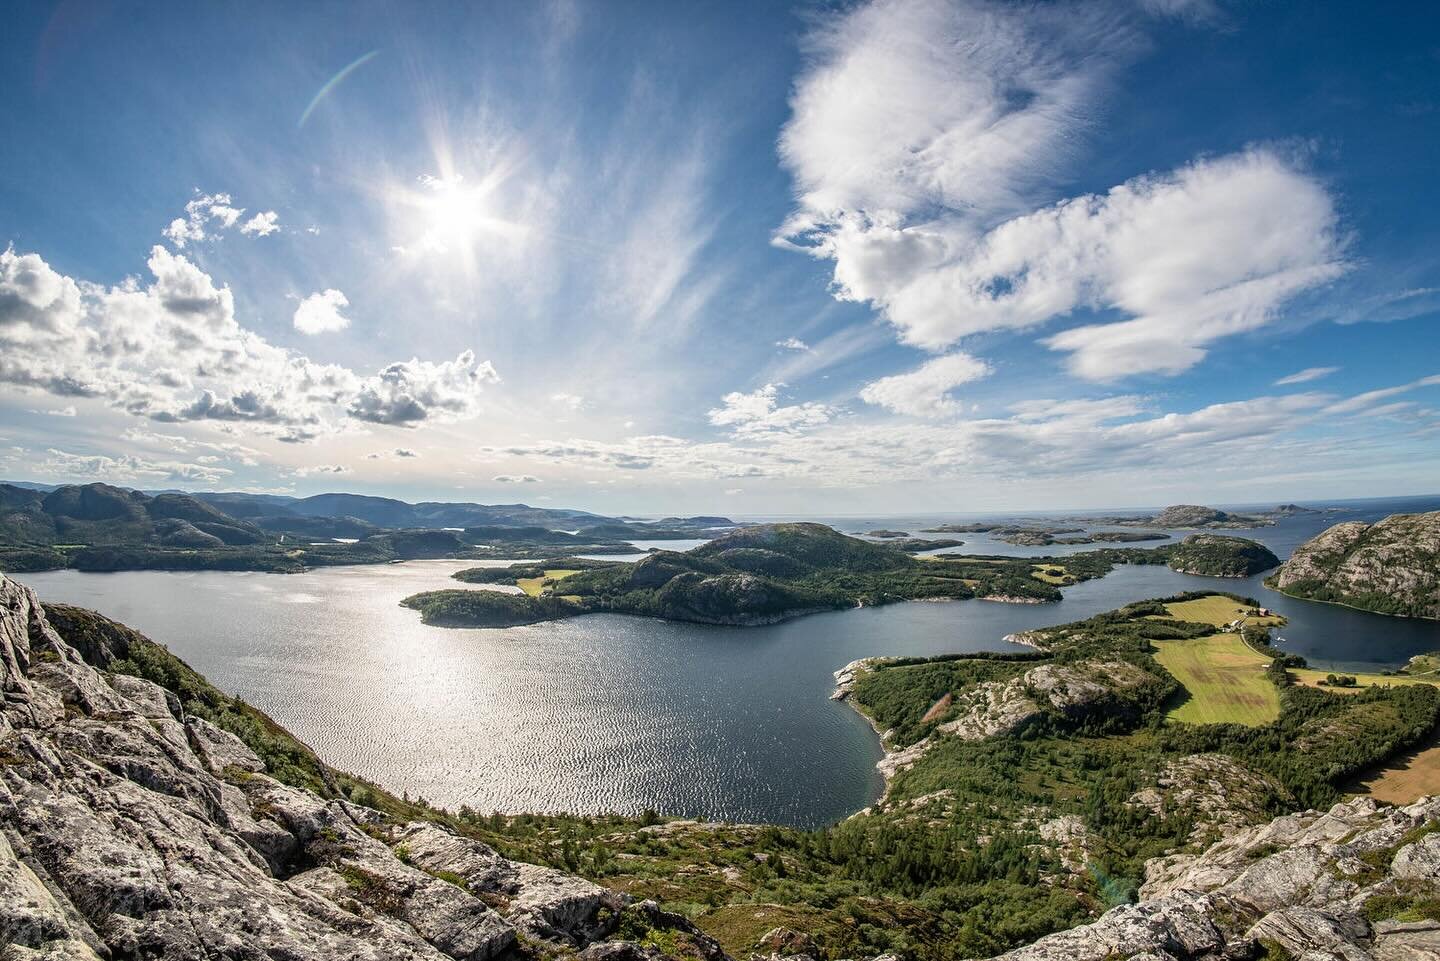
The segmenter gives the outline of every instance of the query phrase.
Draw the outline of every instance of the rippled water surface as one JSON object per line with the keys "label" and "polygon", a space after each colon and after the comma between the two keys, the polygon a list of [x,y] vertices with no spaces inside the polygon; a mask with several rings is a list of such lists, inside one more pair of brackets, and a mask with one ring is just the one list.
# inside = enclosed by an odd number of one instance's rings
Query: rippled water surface
{"label": "rippled water surface", "polygon": [[[871,802],[882,785],[873,767],[880,749],[864,720],[829,698],[833,671],[858,656],[1012,649],[1002,638],[1010,632],[1083,618],[1138,598],[1216,587],[1253,595],[1291,617],[1284,646],[1329,666],[1354,668],[1402,664],[1412,653],[1440,649],[1440,627],[1284,598],[1253,580],[1229,581],[1176,574],[1163,567],[1122,567],[1103,579],[1071,587],[1058,605],[1012,605],[978,601],[906,604],[816,615],[779,625],[755,628],[706,627],[605,614],[502,631],[429,628],[397,601],[415,591],[455,585],[448,575],[475,562],[423,561],[394,565],[325,569],[298,575],[216,572],[50,573],[19,575],[46,599],[93,607],[160,640],[217,684],[266,710],[336,765],[446,806],[470,805],[481,810],[658,811],[711,818],[817,825],[838,819]],[[1251,533],[1281,555],[1332,522],[1437,507],[1437,503],[1367,504],[1339,515],[1305,515]],[[827,519],[846,532],[886,527],[917,531],[937,518]],[[1065,550],[1016,548],[979,535],[960,535],[967,551],[1032,555]]]}

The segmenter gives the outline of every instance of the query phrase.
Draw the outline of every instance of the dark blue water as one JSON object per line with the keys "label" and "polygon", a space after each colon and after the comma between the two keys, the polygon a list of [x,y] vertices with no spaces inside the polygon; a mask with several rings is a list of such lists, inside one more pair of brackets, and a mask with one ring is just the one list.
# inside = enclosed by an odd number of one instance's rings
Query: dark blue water
{"label": "dark blue water", "polygon": [[[301,575],[134,572],[114,574],[49,573],[19,576],[47,598],[91,606],[160,640],[222,687],[265,709],[336,765],[447,806],[469,805],[482,810],[658,811],[706,818],[816,825],[840,819],[872,801],[882,785],[873,765],[881,754],[872,731],[851,709],[829,700],[835,670],[858,657],[1011,649],[1001,638],[1012,632],[1081,619],[1139,598],[1218,588],[1252,595],[1291,618],[1283,645],[1322,666],[1355,669],[1400,665],[1414,653],[1440,649],[1440,624],[1389,618],[1284,597],[1265,589],[1258,578],[1238,581],[1181,575],[1162,567],[1121,567],[1106,578],[1077,585],[1056,605],[1015,605],[978,601],[906,604],[822,614],[761,628],[705,627],[606,614],[501,631],[427,628],[397,601],[418,590],[454,585],[448,575],[466,562],[428,562],[323,570]],[[1298,516],[1248,533],[1285,557],[1300,542],[1339,519],[1377,519],[1395,511],[1440,508],[1440,497],[1423,502],[1349,504],[1343,513]],[[820,518],[846,531],[884,527],[914,532],[948,518]],[[1062,550],[1017,548],[979,535],[961,535],[968,551],[1033,555]]]}

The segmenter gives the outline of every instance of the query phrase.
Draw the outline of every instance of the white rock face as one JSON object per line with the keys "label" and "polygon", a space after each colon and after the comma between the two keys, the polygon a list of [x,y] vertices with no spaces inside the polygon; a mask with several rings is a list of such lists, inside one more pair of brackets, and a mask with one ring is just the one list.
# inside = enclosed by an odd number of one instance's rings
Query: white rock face
{"label": "white rock face", "polygon": [[[1440,618],[1440,512],[1406,515],[1392,515],[1371,526],[1356,520],[1335,525],[1300,546],[1281,568],[1274,583],[1277,588],[1288,593],[1342,602],[1364,608],[1428,618]],[[1385,600],[1385,606],[1377,606],[1376,598]]]}
{"label": "white rock face", "polygon": [[[629,898],[561,872],[513,861],[433,824],[386,825],[380,812],[285,785],[266,775],[264,762],[238,738],[202,719],[185,716],[177,699],[150,681],[105,673],[90,665],[52,629],[32,591],[0,577],[0,956],[53,958],[248,959],[415,961],[487,961],[512,949],[521,935],[571,951],[604,936]],[[452,869],[467,882],[463,887],[435,875]],[[493,908],[480,895],[503,892]],[[406,860],[395,853],[401,842],[410,848]]]}
{"label": "white rock face", "polygon": [[[1440,839],[1440,833],[1427,834],[1412,843],[1402,843],[1408,835],[1440,826],[1440,796],[1402,808],[1381,807],[1367,797],[1345,802],[1326,812],[1309,811],[1238,831],[1201,853],[1150,860],[1139,903],[1115,908],[1091,924],[1056,934],[1001,956],[1004,961],[1213,961],[1255,958],[1267,942],[1304,961],[1407,961],[1440,958],[1440,922],[1368,921],[1365,908],[1370,899],[1406,892],[1423,897],[1440,896]],[[1392,868],[1377,879],[1373,867],[1377,854],[1394,858]]]}

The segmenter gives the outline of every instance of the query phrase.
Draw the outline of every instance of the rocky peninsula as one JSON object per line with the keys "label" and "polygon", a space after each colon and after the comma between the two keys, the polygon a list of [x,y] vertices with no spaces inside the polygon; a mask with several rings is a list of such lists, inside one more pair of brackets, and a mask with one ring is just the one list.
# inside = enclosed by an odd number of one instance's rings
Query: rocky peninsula
{"label": "rocky peninsula", "polygon": [[1378,613],[1440,620],[1440,512],[1391,515],[1372,525],[1357,521],[1338,523],[1300,546],[1269,583],[1273,588],[1291,596],[1341,604]]}

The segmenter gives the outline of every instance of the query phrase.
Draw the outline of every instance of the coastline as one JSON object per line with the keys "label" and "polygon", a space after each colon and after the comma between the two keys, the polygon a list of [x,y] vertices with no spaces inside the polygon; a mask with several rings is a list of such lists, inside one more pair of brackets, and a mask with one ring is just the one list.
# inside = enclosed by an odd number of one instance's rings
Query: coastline
{"label": "coastline", "polygon": [[1323,599],[1294,594],[1272,585],[1268,582],[1272,578],[1267,578],[1260,583],[1265,588],[1288,598],[1314,603],[1340,607],[1359,612],[1400,619],[1440,623],[1440,617],[1428,617],[1416,615],[1398,614],[1361,607],[1341,601]]}

